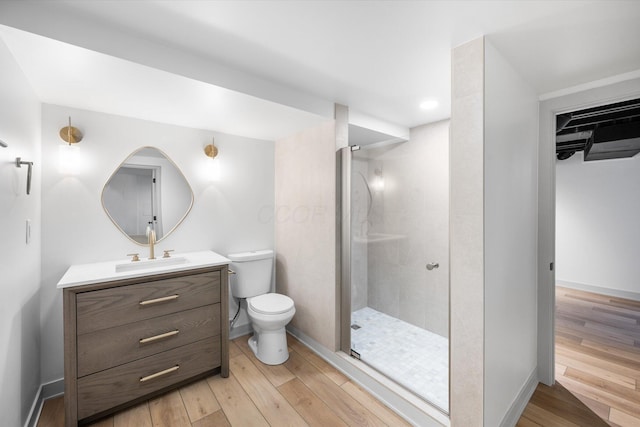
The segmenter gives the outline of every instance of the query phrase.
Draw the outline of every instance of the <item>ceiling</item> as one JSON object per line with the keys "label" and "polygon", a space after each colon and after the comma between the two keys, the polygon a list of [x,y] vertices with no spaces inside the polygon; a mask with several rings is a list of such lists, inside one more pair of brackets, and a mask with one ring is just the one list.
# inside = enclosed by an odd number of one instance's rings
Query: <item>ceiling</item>
{"label": "ceiling", "polygon": [[260,139],[272,140],[286,136],[323,120],[318,115],[164,71],[8,27],[0,28],[0,34],[18,62],[42,102],[200,129],[208,129],[220,132]]}
{"label": "ceiling", "polygon": [[[595,1],[309,1],[57,1],[40,2],[23,0],[0,2],[0,24],[48,37],[39,37],[0,27],[0,35],[16,58],[41,101],[272,140],[326,118],[334,102],[349,105],[350,109],[405,128],[446,118],[450,116],[451,48],[485,35],[541,96],[625,73],[639,72],[640,68],[640,2],[607,0]],[[425,100],[436,100],[439,105],[429,110],[419,108]]]}

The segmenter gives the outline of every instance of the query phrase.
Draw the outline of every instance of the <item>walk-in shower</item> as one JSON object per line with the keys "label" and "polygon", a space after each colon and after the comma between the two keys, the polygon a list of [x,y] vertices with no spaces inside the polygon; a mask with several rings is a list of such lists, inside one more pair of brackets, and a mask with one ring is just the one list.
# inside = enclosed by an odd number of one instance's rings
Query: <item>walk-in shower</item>
{"label": "walk-in shower", "polygon": [[341,350],[366,364],[413,394],[437,407],[444,412],[448,412],[449,380],[449,311],[448,142],[448,121],[414,128],[407,142],[384,142],[345,148],[340,152],[342,224],[341,252],[342,256],[342,291]]}

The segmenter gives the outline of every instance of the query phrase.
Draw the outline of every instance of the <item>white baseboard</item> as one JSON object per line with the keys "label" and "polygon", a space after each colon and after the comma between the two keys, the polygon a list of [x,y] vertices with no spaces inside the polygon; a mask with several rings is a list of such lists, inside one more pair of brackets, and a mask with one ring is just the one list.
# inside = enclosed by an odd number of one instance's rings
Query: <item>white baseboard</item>
{"label": "white baseboard", "polygon": [[534,368],[527,380],[508,410],[499,427],[513,427],[516,425],[535,390],[538,384],[538,375],[537,368]]}
{"label": "white baseboard", "polygon": [[60,379],[40,386],[31,408],[29,415],[23,427],[34,427],[36,426],[45,400],[64,394],[64,379]]}
{"label": "white baseboard", "polygon": [[633,300],[636,301],[640,301],[640,293],[630,291],[613,289],[591,285],[574,282],[560,280],[556,280],[556,285],[563,287],[579,290],[596,293],[609,296]]}
{"label": "white baseboard", "polygon": [[429,427],[448,427],[450,423],[448,416],[400,387],[362,362],[352,358],[341,352],[337,353],[331,351],[296,328],[289,325],[287,331],[325,360],[390,408],[414,426]]}

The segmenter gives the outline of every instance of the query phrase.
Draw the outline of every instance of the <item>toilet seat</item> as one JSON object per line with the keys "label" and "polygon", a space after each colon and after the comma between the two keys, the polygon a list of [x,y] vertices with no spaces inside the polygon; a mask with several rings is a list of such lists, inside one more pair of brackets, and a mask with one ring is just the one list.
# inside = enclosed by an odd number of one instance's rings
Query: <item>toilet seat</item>
{"label": "toilet seat", "polygon": [[290,311],[294,306],[294,301],[289,297],[285,295],[274,293],[269,293],[248,299],[248,302],[251,309],[257,313],[268,315],[271,314],[281,314]]}

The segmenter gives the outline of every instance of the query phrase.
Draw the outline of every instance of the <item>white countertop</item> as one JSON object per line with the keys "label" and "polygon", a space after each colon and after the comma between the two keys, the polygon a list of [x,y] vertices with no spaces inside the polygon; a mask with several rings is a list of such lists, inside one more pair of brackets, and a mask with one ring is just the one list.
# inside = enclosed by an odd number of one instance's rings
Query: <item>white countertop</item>
{"label": "white countertop", "polygon": [[229,264],[229,259],[212,251],[198,251],[200,252],[178,253],[172,254],[170,258],[177,259],[184,258],[185,262],[163,265],[163,258],[158,258],[157,263],[141,258],[139,266],[144,267],[128,271],[116,272],[116,265],[122,266],[133,261],[129,258],[104,262],[75,265],[70,266],[58,283],[57,288],[61,289],[69,287],[84,285],[145,276],[177,271],[184,271],[199,268]]}

